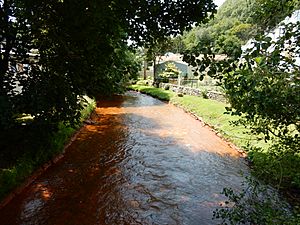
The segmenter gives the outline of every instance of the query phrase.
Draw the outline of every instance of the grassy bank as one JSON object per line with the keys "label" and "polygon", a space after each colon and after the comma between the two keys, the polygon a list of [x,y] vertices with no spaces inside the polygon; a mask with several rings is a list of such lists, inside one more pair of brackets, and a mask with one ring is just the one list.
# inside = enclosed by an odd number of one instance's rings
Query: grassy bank
{"label": "grassy bank", "polygon": [[[60,123],[56,132],[51,133],[45,130],[34,128],[21,128],[8,131],[4,140],[1,140],[0,165],[0,200],[4,198],[10,191],[17,187],[29,177],[36,169],[62,152],[65,145],[80,126],[73,128]],[[84,104],[84,108],[81,113],[81,121],[87,118],[95,108],[96,104],[94,100],[87,98],[87,102]]]}

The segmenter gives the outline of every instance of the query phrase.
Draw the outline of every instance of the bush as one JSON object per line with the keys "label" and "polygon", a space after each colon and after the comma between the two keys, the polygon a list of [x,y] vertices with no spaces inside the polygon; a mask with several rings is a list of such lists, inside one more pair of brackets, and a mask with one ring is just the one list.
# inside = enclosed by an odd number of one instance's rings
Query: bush
{"label": "bush", "polygon": [[140,80],[136,82],[136,85],[139,85],[144,86],[142,85],[147,86],[148,86],[150,81],[151,80]]}
{"label": "bush", "polygon": [[208,99],[209,98],[208,95],[208,91],[207,90],[203,90],[202,92],[201,90],[201,95],[204,99]]}
{"label": "bush", "polygon": [[232,224],[230,225],[243,224],[276,225],[279,224],[292,225],[299,224],[300,218],[298,214],[292,211],[289,205],[280,199],[274,190],[267,186],[261,184],[257,181],[251,178],[246,178],[246,182],[242,186],[247,187],[240,192],[236,192],[229,188],[224,188],[222,194],[224,194],[228,199],[221,207],[215,210],[213,215],[213,219],[221,219],[221,224]]}
{"label": "bush", "polygon": [[178,69],[174,63],[169,63],[165,65],[167,66],[166,67],[164,71],[159,75],[160,79],[160,81],[164,83],[168,83],[169,82],[169,78],[178,78],[179,73],[180,75],[180,70]]}

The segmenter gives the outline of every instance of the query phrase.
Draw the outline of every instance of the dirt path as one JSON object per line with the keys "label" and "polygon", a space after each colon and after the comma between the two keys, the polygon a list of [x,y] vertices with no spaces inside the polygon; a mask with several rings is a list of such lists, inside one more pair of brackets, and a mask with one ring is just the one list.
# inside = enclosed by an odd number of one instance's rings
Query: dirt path
{"label": "dirt path", "polygon": [[86,126],[67,150],[65,157],[39,177],[35,182],[0,211],[1,225],[25,224],[79,225],[106,224],[213,224],[217,222],[211,220],[213,210],[224,200],[220,193],[223,187],[239,188],[242,180],[240,171],[247,172],[247,168],[241,156],[201,123],[179,109],[148,96],[136,93],[129,93],[124,96],[118,96],[111,99],[99,102],[94,120],[95,124]]}

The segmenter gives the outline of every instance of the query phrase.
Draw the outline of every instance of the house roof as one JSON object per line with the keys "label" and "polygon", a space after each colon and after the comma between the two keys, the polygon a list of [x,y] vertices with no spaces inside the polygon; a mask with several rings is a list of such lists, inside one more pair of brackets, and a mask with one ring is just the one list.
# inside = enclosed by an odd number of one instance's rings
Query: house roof
{"label": "house roof", "polygon": [[158,65],[166,63],[175,63],[182,64],[188,66],[188,63],[185,62],[180,60],[176,61],[172,60],[168,60],[166,61],[160,61],[156,64]]}
{"label": "house roof", "polygon": [[162,62],[173,61],[183,62],[182,59],[182,55],[178,54],[168,53],[163,56],[158,56],[157,59],[158,62]]}
{"label": "house roof", "polygon": [[[172,61],[173,62],[175,62],[187,65],[189,64],[185,62],[181,59],[183,59],[183,55],[180,54],[168,53],[163,56],[158,56],[156,59],[158,63],[156,64],[159,64]],[[226,55],[221,54],[219,55],[215,55],[215,59],[218,61],[226,59]],[[197,56],[197,59],[202,59],[204,55],[202,54],[200,54],[198,58]]]}

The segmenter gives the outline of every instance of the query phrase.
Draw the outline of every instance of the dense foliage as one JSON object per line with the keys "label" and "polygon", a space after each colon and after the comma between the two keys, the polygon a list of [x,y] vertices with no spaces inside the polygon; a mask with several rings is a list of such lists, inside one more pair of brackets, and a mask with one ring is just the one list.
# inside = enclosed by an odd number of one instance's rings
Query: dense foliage
{"label": "dense foliage", "polygon": [[252,13],[250,14],[251,20],[252,18],[253,23],[257,24],[260,31],[260,32],[264,32],[271,29],[275,27],[287,16],[291,15],[291,13],[300,7],[299,0],[252,0],[255,4],[252,5]]}
{"label": "dense foliage", "polygon": [[20,115],[25,114],[31,115],[35,122],[50,124],[55,124],[59,121],[75,124],[78,120],[81,107],[78,103],[83,95],[93,96],[118,92],[122,90],[122,84],[129,74],[136,71],[137,64],[132,61],[132,47],[127,47],[127,39],[131,40],[133,46],[141,45],[150,46],[169,35],[175,35],[196,23],[203,22],[215,11],[215,6],[211,0],[173,1],[167,1],[153,0],[149,1],[131,0],[104,1],[62,0],[39,1],[35,0],[0,0],[1,24],[0,37],[1,50],[0,65],[0,104],[0,125],[1,129],[12,126]]}
{"label": "dense foliage", "polygon": [[[286,23],[281,25],[281,29],[280,36],[272,38],[268,33],[262,33],[257,29],[256,36],[251,40],[252,44],[248,43],[248,49],[243,52],[240,48],[236,48],[236,54],[226,53],[227,58],[223,60],[218,60],[215,56],[215,44],[203,42],[187,51],[184,59],[197,68],[196,73],[200,74],[200,78],[207,74],[219,80],[219,84],[223,87],[231,107],[227,108],[229,113],[242,116],[238,123],[250,128],[252,133],[259,135],[267,142],[270,143],[270,148],[266,151],[254,148],[250,148],[249,157],[254,163],[254,168],[257,168],[256,172],[279,187],[300,187],[300,175],[297,169],[299,165],[300,143],[299,135],[300,131],[299,123],[300,119],[300,105],[299,60],[300,56],[299,45],[300,37],[299,33],[300,23]],[[277,18],[283,18],[288,11],[284,10],[280,14],[270,18],[267,13],[260,19],[266,22],[263,26],[270,24],[269,28],[270,30]],[[268,9],[275,13],[273,6],[275,6],[273,1],[266,1],[254,0],[255,4],[252,9],[256,9],[270,5]],[[293,8],[297,7],[296,1],[286,1],[287,4],[293,3]],[[201,52],[203,55],[202,59],[197,58]],[[254,10],[252,13],[256,15],[259,11]]]}
{"label": "dense foliage", "polygon": [[280,224],[291,225],[298,224],[299,220],[299,215],[298,215],[292,211],[288,204],[283,201],[274,190],[267,186],[261,184],[257,181],[251,178],[247,178],[243,185],[243,190],[237,194],[232,188],[224,188],[222,193],[226,196],[228,200],[217,209],[214,212],[213,218],[220,220],[222,225],[252,224],[268,225],[275,224]]}
{"label": "dense foliage", "polygon": [[185,33],[182,38],[182,42],[187,50],[198,49],[200,52],[203,45],[211,45],[214,53],[219,54],[226,54],[231,56],[235,56],[239,54],[241,45],[243,44],[253,36],[254,36],[256,32],[255,25],[251,22],[253,21],[251,17],[253,1],[237,0],[227,0],[220,8],[217,13],[214,19],[212,19],[209,23],[198,26],[189,32]]}
{"label": "dense foliage", "polygon": [[179,36],[173,39],[173,45],[171,49],[174,52],[181,52],[198,48],[198,51],[201,51],[201,46],[210,44],[215,54],[224,54],[238,57],[240,53],[240,48],[250,39],[275,27],[287,16],[291,14],[294,10],[298,9],[300,5],[298,0],[226,0],[221,6],[214,18],[207,23],[197,26],[190,31],[185,33],[183,36]]}
{"label": "dense foliage", "polygon": [[[207,74],[219,80],[219,84],[223,87],[230,105],[227,109],[229,114],[241,116],[239,120],[234,122],[235,125],[243,125],[251,131],[254,136],[259,136],[267,142],[267,148],[260,148],[249,145],[245,147],[255,175],[275,187],[288,193],[289,199],[294,205],[299,205],[298,196],[300,185],[300,175],[299,171],[300,161],[300,129],[299,125],[300,117],[300,78],[299,71],[300,67],[299,34],[300,22],[278,24],[287,16],[291,15],[294,10],[299,8],[299,1],[285,0],[280,1],[264,0],[247,1],[248,7],[252,9],[247,12],[247,23],[251,24],[250,32],[246,30],[240,33],[245,35],[245,40],[252,38],[247,45],[248,49],[243,51],[240,47],[226,44],[226,38],[217,35],[198,43],[185,51],[185,60],[197,68],[197,72],[201,78]],[[233,190],[224,189],[224,193],[229,199],[229,205],[216,211],[215,218],[223,218],[223,224],[242,224],[246,223],[263,224],[299,224],[299,217],[289,211],[284,211],[286,206],[281,205],[277,198],[269,195],[255,186],[252,190],[247,189],[238,194]],[[280,25],[280,31],[276,37],[268,33]],[[217,60],[215,53],[222,53],[228,57],[224,60]],[[238,1],[227,1],[226,2],[236,2],[236,9],[242,3]],[[229,35],[228,30],[235,29],[228,26],[224,35]],[[214,25],[204,28],[215,30]],[[235,35],[228,40],[233,40],[239,36]],[[205,56],[197,58],[201,52]],[[237,40],[232,43],[244,43]],[[202,34],[208,35],[209,31]]]}

